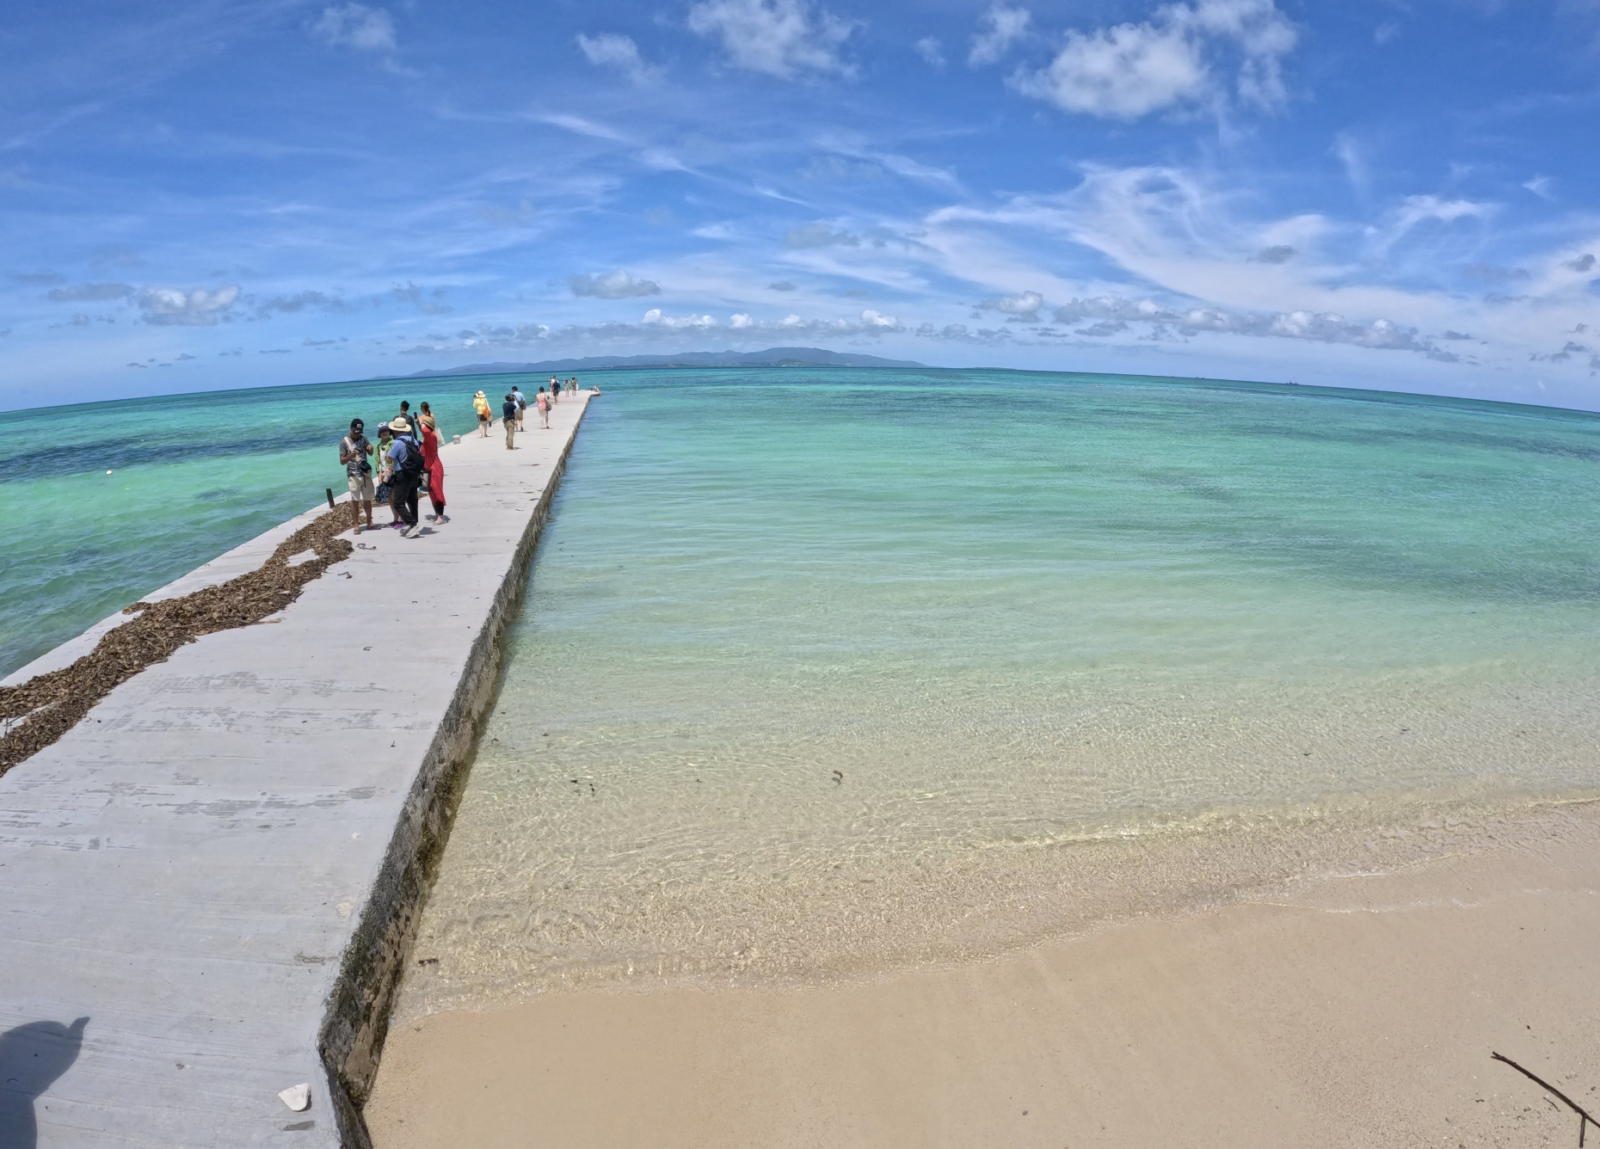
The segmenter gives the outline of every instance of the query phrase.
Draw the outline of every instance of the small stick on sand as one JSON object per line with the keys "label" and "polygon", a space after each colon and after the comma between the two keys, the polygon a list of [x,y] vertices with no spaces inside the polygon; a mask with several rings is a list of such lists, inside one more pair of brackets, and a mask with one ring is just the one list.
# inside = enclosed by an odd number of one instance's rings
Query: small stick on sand
{"label": "small stick on sand", "polygon": [[1594,1123],[1600,1129],[1600,1123],[1558,1089],[1512,1060],[1496,1052],[1491,1052],[1491,1057],[1510,1066],[1555,1096],[1580,1116],[1580,1126],[1579,1145],[1581,1149],[1585,1142],[1587,1124]]}

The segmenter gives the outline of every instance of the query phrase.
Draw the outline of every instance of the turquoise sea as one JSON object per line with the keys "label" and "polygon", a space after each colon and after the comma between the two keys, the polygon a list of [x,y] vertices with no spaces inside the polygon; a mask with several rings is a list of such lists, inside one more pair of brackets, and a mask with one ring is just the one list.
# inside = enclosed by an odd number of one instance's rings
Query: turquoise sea
{"label": "turquoise sea", "polygon": [[[412,981],[412,1008],[440,1008],[560,986],[654,977],[727,980],[866,974],[912,962],[958,960],[1107,917],[1208,900],[1248,884],[1456,849],[1509,813],[1600,797],[1600,417],[1585,413],[1385,393],[1211,381],[986,371],[726,369],[596,373],[605,394],[589,407],[510,642],[503,679],[426,915],[419,952],[440,960]],[[426,379],[220,393],[0,414],[0,449],[13,524],[0,573],[0,670],[6,670],[343,485],[334,445],[353,413],[374,425],[403,399],[432,401],[447,433],[468,431],[476,379]]]}
{"label": "turquoise sea", "polygon": [[1590,414],[1389,394],[1233,383],[1021,373],[768,370],[609,376],[586,417],[510,648],[504,677],[425,920],[410,1008],[461,1006],[567,985],[678,977],[714,983],[875,973],[896,966],[979,956],[1056,931],[1323,871],[1400,864],[1480,840],[1504,813],[1600,795],[1600,419]]}

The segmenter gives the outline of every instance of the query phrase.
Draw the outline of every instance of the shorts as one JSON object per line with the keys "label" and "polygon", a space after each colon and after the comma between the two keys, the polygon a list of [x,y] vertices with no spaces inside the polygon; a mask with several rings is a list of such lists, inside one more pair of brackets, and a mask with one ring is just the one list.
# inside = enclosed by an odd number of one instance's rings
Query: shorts
{"label": "shorts", "polygon": [[374,484],[370,473],[359,475],[348,475],[348,487],[353,501],[362,502],[371,502],[374,498]]}

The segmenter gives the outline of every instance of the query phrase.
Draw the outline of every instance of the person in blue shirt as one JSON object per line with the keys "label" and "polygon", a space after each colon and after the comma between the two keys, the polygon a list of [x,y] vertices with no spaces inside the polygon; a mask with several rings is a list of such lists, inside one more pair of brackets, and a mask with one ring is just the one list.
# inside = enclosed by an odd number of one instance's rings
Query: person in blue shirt
{"label": "person in blue shirt", "polygon": [[413,435],[409,421],[401,417],[390,420],[389,427],[394,439],[385,455],[393,470],[391,485],[394,491],[394,506],[397,516],[406,525],[401,537],[416,538],[422,530],[418,512],[418,495],[424,464],[421,448]]}

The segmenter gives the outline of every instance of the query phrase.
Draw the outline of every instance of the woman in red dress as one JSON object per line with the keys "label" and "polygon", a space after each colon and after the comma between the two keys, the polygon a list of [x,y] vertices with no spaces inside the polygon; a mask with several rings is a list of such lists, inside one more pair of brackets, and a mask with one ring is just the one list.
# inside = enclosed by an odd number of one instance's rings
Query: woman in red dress
{"label": "woman in red dress", "polygon": [[445,511],[446,503],[443,488],[444,469],[439,454],[440,441],[435,420],[427,403],[423,402],[420,407],[419,423],[421,432],[421,446],[428,486],[428,493],[435,513],[427,518],[440,525],[449,521]]}

